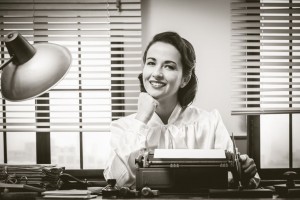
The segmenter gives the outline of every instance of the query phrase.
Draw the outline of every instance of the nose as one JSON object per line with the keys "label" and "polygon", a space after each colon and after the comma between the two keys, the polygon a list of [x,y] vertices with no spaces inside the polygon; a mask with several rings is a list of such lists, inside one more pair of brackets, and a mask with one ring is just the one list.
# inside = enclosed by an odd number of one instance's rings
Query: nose
{"label": "nose", "polygon": [[160,66],[156,66],[153,72],[152,71],[152,76],[157,79],[158,78],[160,78],[160,80],[163,76],[162,70]]}

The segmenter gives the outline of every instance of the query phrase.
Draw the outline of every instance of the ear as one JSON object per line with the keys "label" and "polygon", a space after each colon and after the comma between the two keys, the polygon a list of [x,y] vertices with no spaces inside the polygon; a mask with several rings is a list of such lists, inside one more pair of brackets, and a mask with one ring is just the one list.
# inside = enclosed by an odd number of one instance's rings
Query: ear
{"label": "ear", "polygon": [[189,82],[191,78],[191,75],[189,75],[184,77],[183,77],[182,81],[180,85],[180,88],[184,88]]}

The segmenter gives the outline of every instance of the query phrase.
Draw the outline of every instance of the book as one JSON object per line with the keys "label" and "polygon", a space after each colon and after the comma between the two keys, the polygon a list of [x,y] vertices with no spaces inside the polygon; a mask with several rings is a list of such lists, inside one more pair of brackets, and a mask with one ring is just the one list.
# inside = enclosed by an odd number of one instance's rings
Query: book
{"label": "book", "polygon": [[43,197],[43,199],[87,199],[94,198],[98,195],[93,195],[92,196],[91,191],[87,190],[56,190],[52,191],[46,191],[42,193]]}
{"label": "book", "polygon": [[45,189],[25,184],[18,184],[2,183],[0,181],[0,188],[6,188],[10,190],[19,190],[26,191],[26,190],[38,192],[44,192],[45,190]]}
{"label": "book", "polygon": [[91,193],[91,191],[87,190],[77,190],[73,189],[75,190],[60,190],[46,191],[41,194],[43,195],[90,195]]}
{"label": "book", "polygon": [[83,199],[87,199],[96,198],[97,196],[97,195],[81,196],[75,196],[77,195],[73,196],[72,195],[66,196],[61,196],[57,195],[49,196],[45,195],[47,196],[43,196],[43,199],[57,199],[55,200],[62,199],[76,199],[78,200]]}

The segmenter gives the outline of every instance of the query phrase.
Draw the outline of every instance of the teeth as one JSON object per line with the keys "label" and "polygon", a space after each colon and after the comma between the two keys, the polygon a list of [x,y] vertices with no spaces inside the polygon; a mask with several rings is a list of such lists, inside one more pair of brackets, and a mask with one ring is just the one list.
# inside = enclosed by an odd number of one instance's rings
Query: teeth
{"label": "teeth", "polygon": [[161,87],[165,85],[163,83],[155,82],[151,82],[151,86],[152,85],[155,87]]}

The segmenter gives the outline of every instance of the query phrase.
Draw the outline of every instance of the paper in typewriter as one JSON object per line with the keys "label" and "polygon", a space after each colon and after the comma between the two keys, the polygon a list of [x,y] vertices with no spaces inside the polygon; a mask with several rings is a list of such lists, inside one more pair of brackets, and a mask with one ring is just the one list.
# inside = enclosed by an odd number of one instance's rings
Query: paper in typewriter
{"label": "paper in typewriter", "polygon": [[155,149],[154,152],[154,158],[170,158],[181,159],[179,158],[188,159],[226,159],[225,151],[221,149]]}

